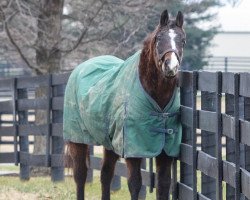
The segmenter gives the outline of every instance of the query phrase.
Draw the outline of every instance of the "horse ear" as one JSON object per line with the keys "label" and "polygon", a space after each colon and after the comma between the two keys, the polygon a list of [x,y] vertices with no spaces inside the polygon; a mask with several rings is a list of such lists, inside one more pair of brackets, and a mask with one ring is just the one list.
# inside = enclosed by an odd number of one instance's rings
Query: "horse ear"
{"label": "horse ear", "polygon": [[160,26],[166,26],[168,23],[169,19],[169,15],[167,10],[164,10],[161,15],[160,22]]}
{"label": "horse ear", "polygon": [[179,10],[176,18],[176,24],[178,27],[182,27],[184,22],[184,18],[182,12],[180,11]]}

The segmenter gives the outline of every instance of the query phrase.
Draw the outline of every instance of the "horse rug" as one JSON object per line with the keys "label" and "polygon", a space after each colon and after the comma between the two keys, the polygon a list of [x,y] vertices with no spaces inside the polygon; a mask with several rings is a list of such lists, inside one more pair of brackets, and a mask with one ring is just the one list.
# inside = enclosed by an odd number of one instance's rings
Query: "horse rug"
{"label": "horse rug", "polygon": [[166,107],[162,110],[143,88],[139,79],[138,66],[141,52],[139,51],[124,61],[116,57],[107,55],[93,58],[82,63],[74,70],[70,76],[66,87],[64,103],[64,110],[63,133],[65,141],[70,141],[76,143],[80,143],[96,145],[102,145],[106,148],[115,152],[122,157],[155,157],[163,150],[170,156],[176,157],[179,153],[182,132],[181,125],[178,113],[180,105],[180,99],[179,88],[176,88],[170,101]]}

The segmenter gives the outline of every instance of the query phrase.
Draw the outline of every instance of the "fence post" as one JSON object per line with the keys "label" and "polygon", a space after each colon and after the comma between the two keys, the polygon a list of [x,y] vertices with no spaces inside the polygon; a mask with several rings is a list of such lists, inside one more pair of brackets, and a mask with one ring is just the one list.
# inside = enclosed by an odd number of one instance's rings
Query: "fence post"
{"label": "fence post", "polygon": [[[64,141],[62,137],[62,132],[60,137],[51,135],[52,139],[52,150],[51,148],[52,154],[64,154]],[[63,166],[51,167],[51,177],[52,181],[59,181],[64,180],[64,166],[62,165]],[[52,123],[62,123],[63,121],[63,111],[61,110],[52,110]],[[64,87],[62,86],[57,86],[53,88],[52,93],[52,97],[55,97],[64,96]],[[51,124],[47,124],[50,126],[51,126]]]}
{"label": "fence post", "polygon": [[[146,199],[146,186],[142,185],[139,195],[139,199],[143,200]],[[146,169],[146,158],[143,158],[142,160],[141,167],[142,169]]]}
{"label": "fence post", "polygon": [[50,167],[51,165],[51,132],[51,121],[52,123],[51,119],[52,103],[52,98],[53,96],[51,88],[52,86],[52,75],[50,74],[48,75],[47,90],[47,95],[46,93],[47,99],[47,108],[46,113],[47,121],[46,123],[48,127],[48,131],[46,137],[46,149],[45,151],[46,159],[45,163],[46,167]]}
{"label": "fence post", "polygon": [[[226,159],[227,161],[235,163],[235,151],[234,147],[235,145],[235,141],[233,139],[226,137]],[[233,116],[234,112],[234,99],[233,95],[229,94],[226,94],[225,97],[225,113],[229,115]],[[233,200],[235,199],[234,192],[234,188],[228,184],[226,184],[226,199],[229,200]]]}
{"label": "fence post", "polygon": [[[0,128],[2,125],[2,114],[0,112]],[[2,136],[0,134],[0,146],[2,141]]]}
{"label": "fence post", "polygon": [[[150,181],[150,185],[149,192],[152,193],[153,191],[153,189],[155,185],[155,175],[153,171],[153,158],[149,158],[149,165]],[[176,165],[176,159],[174,159],[174,162],[172,168],[173,166],[173,173],[174,172],[176,172],[176,168],[175,169],[174,167],[176,167],[175,163]],[[173,177],[175,178],[174,180],[174,184],[176,184],[176,182],[177,178],[176,177],[175,175],[177,175],[177,173],[174,173]]]}
{"label": "fence post", "polygon": [[[29,167],[28,163],[22,163],[21,156],[21,155],[19,156],[20,162],[20,175],[19,175],[21,180],[29,180],[30,176],[30,165]],[[25,153],[29,153],[29,141],[28,136],[19,136],[20,141],[20,155],[23,151]],[[28,112],[26,111],[18,111],[18,113],[19,125],[23,124],[27,124],[28,122]],[[27,98],[27,89],[19,89],[17,93],[17,100]]]}
{"label": "fence post", "polygon": [[177,183],[177,159],[174,159],[172,167],[173,182],[172,189],[172,200],[177,200],[178,198]]}
{"label": "fence post", "polygon": [[[245,145],[245,150],[244,148],[245,154],[245,166],[244,168],[248,171],[250,171],[250,146]],[[245,110],[248,112],[245,112],[245,119],[249,121],[250,121],[250,100],[248,97],[247,102],[249,103],[245,104]],[[245,197],[245,200],[249,200],[249,198]]]}
{"label": "fence post", "polygon": [[121,186],[121,177],[116,175],[114,175],[111,183],[111,190],[114,191],[120,190]]}
{"label": "fence post", "polygon": [[196,171],[197,167],[197,161],[196,157],[197,151],[197,143],[196,145],[197,139],[197,132],[196,134],[197,126],[197,102],[196,98],[197,92],[197,84],[198,74],[195,70],[193,73],[192,80],[192,110],[193,108],[192,115],[192,130],[191,128],[192,134],[192,156],[193,160],[192,162],[193,180],[192,179],[193,187],[193,200],[197,200],[197,175]]}
{"label": "fence post", "polygon": [[[180,80],[185,82],[181,88],[181,105],[192,107],[192,73],[188,73],[182,72],[186,74],[184,74],[181,76],[186,76]],[[180,162],[180,181],[185,184],[191,187],[193,186],[193,171],[192,166],[182,162]],[[184,127],[184,125],[182,131],[183,139],[182,137],[182,142],[187,144],[192,145],[192,131],[190,127]]]}
{"label": "fence post", "polygon": [[240,143],[239,124],[239,74],[234,74],[234,117],[235,125],[234,123],[235,139],[235,166],[236,170],[235,175],[235,200],[240,200],[240,161]]}
{"label": "fence post", "polygon": [[13,78],[12,81],[12,99],[13,113],[12,111],[13,119],[13,125],[15,128],[14,144],[15,160],[15,165],[17,166],[19,162],[18,151],[18,139],[17,141],[18,135],[18,128],[16,112],[17,112],[17,96],[16,81],[17,83],[16,78]]}
{"label": "fence post", "polygon": [[[240,140],[241,137],[239,135],[239,161],[240,159],[239,163],[240,163],[239,167],[241,167],[245,169],[246,169],[246,151],[247,145],[242,144]],[[246,98],[238,96],[240,97],[238,97],[238,101],[239,117],[238,115],[239,119],[240,119],[244,120],[245,118],[245,99]],[[245,196],[242,193],[240,196],[240,200],[247,200]],[[240,126],[239,129],[239,134],[241,134],[240,131]],[[241,179],[240,180],[241,182]]]}
{"label": "fence post", "polygon": [[110,187],[112,191],[115,191],[120,190],[121,186],[121,177],[116,175],[114,175],[111,183],[111,187]]}
{"label": "fence post", "polygon": [[[239,97],[239,116],[241,119],[250,121],[250,98],[244,97]],[[246,145],[242,144],[239,144],[241,145],[240,150],[240,162],[242,167],[247,170],[250,171],[250,147]],[[249,198],[245,197],[242,197],[241,200],[246,200]]]}
{"label": "fence post", "polygon": [[[93,181],[93,169],[91,168],[89,168],[87,172],[87,176],[86,181],[87,182],[89,183]],[[94,155],[94,146],[90,145],[89,146],[89,155],[90,157]],[[91,163],[90,164],[91,166]]]}
{"label": "fence post", "polygon": [[[214,157],[216,156],[216,151],[215,133],[213,133],[206,131],[202,130],[201,133],[201,142],[202,140],[201,146],[201,150],[210,155]],[[202,173],[202,186],[201,184],[202,194],[203,194],[207,197],[213,200],[217,199],[216,198],[216,180]],[[206,92],[202,91],[201,94],[201,108],[202,110],[211,111],[216,111],[215,104],[216,106],[216,97],[215,93]]]}
{"label": "fence post", "polygon": [[[250,121],[250,98],[244,98],[244,119]],[[250,146],[245,145],[245,169],[249,171],[250,171]]]}
{"label": "fence post", "polygon": [[216,82],[217,86],[216,93],[216,106],[215,104],[217,117],[216,132],[216,149],[217,167],[217,172],[216,177],[217,175],[216,182],[216,200],[222,200],[222,183],[223,175],[222,156],[222,142],[221,144],[222,136],[222,129],[221,110],[221,101],[222,83],[222,74],[221,72],[217,72],[216,75]]}

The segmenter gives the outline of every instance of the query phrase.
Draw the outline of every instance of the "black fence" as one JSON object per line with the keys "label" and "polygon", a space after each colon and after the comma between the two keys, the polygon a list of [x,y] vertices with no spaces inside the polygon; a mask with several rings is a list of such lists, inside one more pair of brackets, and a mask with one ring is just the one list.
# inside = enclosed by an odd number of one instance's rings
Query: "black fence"
{"label": "black fence", "polygon": [[[216,72],[218,73],[200,72],[182,72],[182,76],[180,85],[181,87],[182,100],[181,115],[184,128],[184,135],[180,159],[181,163],[180,168],[181,171],[180,180],[177,184],[178,188],[178,199],[222,199],[223,191],[223,181],[226,185],[226,199],[250,199],[250,172],[250,103],[250,92],[249,88],[250,80],[250,74],[245,73],[239,74]],[[196,133],[197,129],[201,130],[201,150],[197,151]],[[222,137],[226,137],[226,157],[222,157]],[[197,110],[197,105],[196,101],[197,95],[197,91],[201,91],[201,108]],[[197,193],[197,182],[201,182],[201,189]],[[224,104],[222,104],[222,93],[225,97]],[[201,173],[201,177],[197,177],[197,170]]]}
{"label": "black fence", "polygon": [[[172,178],[173,182],[172,193],[173,199],[187,200],[198,199],[208,200],[213,199],[219,200],[224,199],[250,199],[250,82],[250,74],[246,73],[235,74],[231,73],[193,72],[181,71],[180,75],[181,101],[181,118],[183,126],[183,138],[179,160],[174,162]],[[20,166],[20,179],[30,179],[30,166],[43,166],[51,168],[51,176],[53,181],[63,180],[64,176],[63,156],[64,150],[64,143],[62,137],[63,92],[70,74],[63,74],[24,78],[17,78],[0,80],[0,91],[10,94],[9,98],[0,99],[0,135],[1,141],[0,146],[13,146],[11,152],[0,151],[0,163],[14,163]],[[155,171],[146,166],[153,161],[144,159],[142,167],[143,186],[140,198],[146,197],[146,187],[155,188]],[[30,149],[32,145],[32,137],[40,135],[46,139],[46,153],[42,155],[34,155]],[[116,190],[120,188],[120,177],[127,177],[127,171],[124,162],[118,161],[111,189]],[[101,170],[101,158],[95,156],[92,147],[91,152],[91,169],[88,175],[88,181],[92,180],[93,170]],[[38,109],[47,112],[47,118],[44,124],[36,124],[34,114]],[[42,86],[47,88],[46,97],[34,98],[34,91]],[[11,142],[3,143],[11,138]],[[200,139],[196,140],[199,132]],[[221,144],[225,142],[225,148]],[[226,152],[224,157],[222,151]]]}

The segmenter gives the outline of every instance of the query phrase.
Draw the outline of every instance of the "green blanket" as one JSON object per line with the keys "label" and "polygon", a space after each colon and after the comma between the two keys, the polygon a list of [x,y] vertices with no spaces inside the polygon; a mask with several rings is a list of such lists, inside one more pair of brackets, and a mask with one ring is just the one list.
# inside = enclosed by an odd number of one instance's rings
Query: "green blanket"
{"label": "green blanket", "polygon": [[64,103],[64,128],[63,132],[65,140],[77,143],[81,143],[99,145],[103,145],[108,149],[112,149],[118,154],[123,157],[154,157],[161,153],[162,149],[170,156],[178,156],[180,146],[182,131],[178,113],[180,105],[179,88],[176,88],[171,100],[163,111],[157,104],[146,92],[143,88],[140,82],[138,72],[138,67],[140,56],[140,51],[124,61],[113,56],[104,56],[96,57],[80,64],[71,74],[66,87]]}

